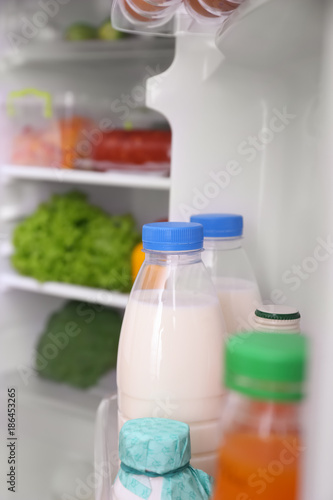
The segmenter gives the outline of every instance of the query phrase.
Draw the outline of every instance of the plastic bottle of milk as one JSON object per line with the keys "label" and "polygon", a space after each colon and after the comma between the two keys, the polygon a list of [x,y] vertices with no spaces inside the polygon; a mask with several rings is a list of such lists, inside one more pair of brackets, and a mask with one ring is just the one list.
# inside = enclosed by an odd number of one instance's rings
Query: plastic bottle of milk
{"label": "plastic bottle of milk", "polygon": [[191,216],[191,221],[202,224],[204,228],[204,247],[203,260],[210,273],[217,290],[225,319],[228,335],[244,330],[252,330],[249,322],[254,311],[261,302],[260,294],[252,268],[242,245],[243,219],[242,215],[226,214],[204,214]]}
{"label": "plastic bottle of milk", "polygon": [[192,448],[192,466],[211,474],[215,471],[219,414],[223,392],[221,384],[221,357],[225,334],[225,325],[216,291],[201,259],[203,243],[203,228],[200,224],[178,223],[153,223],[143,227],[143,245],[146,257],[133,288],[125,314],[120,339],[117,370],[119,421],[119,429],[129,419],[149,417],[169,418],[185,422],[190,425]]}
{"label": "plastic bottle of milk", "polygon": [[253,317],[253,323],[252,325],[254,330],[263,332],[282,333],[301,333],[300,322],[301,316],[298,309],[283,305],[267,304],[269,305],[262,305],[257,307]]}

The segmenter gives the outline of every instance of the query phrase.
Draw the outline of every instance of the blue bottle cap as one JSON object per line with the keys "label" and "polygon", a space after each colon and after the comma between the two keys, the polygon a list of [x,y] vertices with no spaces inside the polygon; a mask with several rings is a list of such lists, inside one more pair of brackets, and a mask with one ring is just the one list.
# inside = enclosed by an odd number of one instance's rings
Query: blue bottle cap
{"label": "blue bottle cap", "polygon": [[203,229],[202,225],[197,223],[175,222],[158,222],[144,225],[142,235],[144,249],[149,250],[167,252],[178,252],[196,250],[201,250],[203,247]]}
{"label": "blue bottle cap", "polygon": [[204,229],[204,237],[213,238],[225,238],[238,237],[242,236],[243,232],[243,218],[241,215],[233,214],[202,214],[198,215],[193,215],[190,222],[202,224]]}

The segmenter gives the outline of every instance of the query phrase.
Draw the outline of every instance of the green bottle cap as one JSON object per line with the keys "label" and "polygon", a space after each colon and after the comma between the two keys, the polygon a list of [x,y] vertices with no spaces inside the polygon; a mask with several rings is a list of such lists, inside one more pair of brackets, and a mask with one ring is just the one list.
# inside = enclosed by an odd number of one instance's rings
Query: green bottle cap
{"label": "green bottle cap", "polygon": [[287,306],[276,305],[272,304],[273,305],[264,305],[255,310],[255,316],[260,318],[278,321],[288,321],[297,320],[301,318],[301,316],[298,310],[294,308]]}
{"label": "green bottle cap", "polygon": [[284,401],[300,401],[304,395],[304,384],[306,375],[307,355],[307,339],[299,334],[269,333],[248,332],[232,336],[228,339],[225,354],[225,384],[227,388],[257,399]]}

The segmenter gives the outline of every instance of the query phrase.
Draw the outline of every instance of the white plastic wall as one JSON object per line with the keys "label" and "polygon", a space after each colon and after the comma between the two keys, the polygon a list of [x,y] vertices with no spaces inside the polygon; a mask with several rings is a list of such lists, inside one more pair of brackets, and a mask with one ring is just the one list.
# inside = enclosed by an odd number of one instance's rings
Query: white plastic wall
{"label": "white plastic wall", "polygon": [[[276,65],[260,57],[242,61],[232,54],[226,57],[216,48],[213,37],[180,36],[177,40],[177,51],[174,63],[164,74],[149,81],[148,96],[149,105],[165,114],[169,120],[173,131],[171,218],[187,220],[192,213],[222,211],[242,213],[245,217],[245,244],[256,267],[264,298],[282,303],[288,302],[302,308],[304,329],[312,322],[304,302],[307,289],[313,291],[311,262],[304,264],[309,270],[310,279],[297,277],[292,265],[302,265],[303,259],[312,255],[317,244],[317,237],[325,239],[327,235],[318,233],[317,219],[319,212],[313,210],[319,200],[313,197],[316,174],[320,115],[318,107],[321,64],[321,38],[317,38],[311,54],[304,51],[291,57],[285,50],[286,44],[284,40]],[[322,20],[322,10],[309,2],[294,1],[283,18],[289,21],[286,27],[282,21],[280,40],[287,38],[292,43],[293,33],[285,30],[297,22],[299,8],[309,8],[308,17],[316,27]],[[266,33],[267,25],[262,29],[263,17],[252,15],[252,32]],[[281,4],[281,10],[287,3],[270,1],[268,5]],[[302,34],[305,38],[308,27],[304,22]],[[251,45],[251,40],[243,39],[243,45]],[[242,35],[240,19],[238,36]],[[249,22],[243,27],[249,31]],[[219,44],[223,50],[223,37]]]}
{"label": "white plastic wall", "polygon": [[332,33],[333,11],[331,2],[307,1],[260,1],[244,4],[245,10],[230,21],[218,40],[219,51],[215,46],[213,37],[178,37],[174,64],[162,76],[150,80],[148,88],[148,104],[167,115],[174,133],[172,169],[171,218],[188,220],[191,213],[224,211],[242,213],[245,217],[245,245],[256,268],[264,301],[290,304],[301,308],[303,331],[310,336],[311,358],[308,386],[308,398],[305,411],[306,449],[300,452],[304,465],[302,498],[306,500],[331,500],[333,496],[331,466],[333,462],[332,339],[331,299],[333,295],[332,172],[332,132],[333,128],[332,77],[333,43]]}

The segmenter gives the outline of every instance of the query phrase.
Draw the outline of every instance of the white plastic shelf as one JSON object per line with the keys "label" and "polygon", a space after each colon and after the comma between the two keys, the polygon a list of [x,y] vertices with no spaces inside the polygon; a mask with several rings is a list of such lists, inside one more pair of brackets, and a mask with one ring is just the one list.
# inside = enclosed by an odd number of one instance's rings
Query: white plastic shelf
{"label": "white plastic shelf", "polygon": [[62,283],[53,282],[41,283],[32,278],[22,276],[14,271],[7,271],[2,274],[0,278],[0,285],[4,288],[10,288],[58,297],[66,299],[80,300],[86,302],[96,303],[102,305],[124,309],[126,306],[130,295],[106,290]]}
{"label": "white plastic shelf", "polygon": [[56,404],[59,410],[65,413],[75,410],[76,412],[90,417],[94,420],[96,410],[101,399],[117,394],[116,374],[116,370],[111,370],[103,377],[99,381],[96,385],[88,389],[79,389],[68,385],[55,382],[40,377],[34,372],[29,378],[29,383],[25,384],[18,371],[18,370],[0,374],[8,381],[8,387],[12,386],[21,389],[22,392],[30,397],[37,398],[47,404]]}
{"label": "white plastic shelf", "polygon": [[16,179],[42,181],[59,182],[78,184],[125,187],[158,190],[169,190],[171,185],[171,181],[169,177],[164,177],[156,174],[146,173],[136,173],[112,171],[104,172],[100,172],[77,170],[73,170],[39,167],[7,165],[2,165],[0,171],[4,180]]}
{"label": "white plastic shelf", "polygon": [[131,38],[109,41],[98,40],[72,41],[59,40],[46,43],[32,43],[26,47],[16,51],[8,50],[3,56],[2,61],[9,65],[23,65],[33,63],[42,63],[81,62],[92,62],[117,59],[130,59],[142,58],[147,59],[152,57],[155,58],[171,57],[174,50],[174,41],[169,39],[164,39],[136,37]]}

